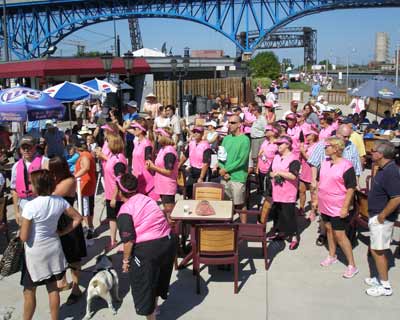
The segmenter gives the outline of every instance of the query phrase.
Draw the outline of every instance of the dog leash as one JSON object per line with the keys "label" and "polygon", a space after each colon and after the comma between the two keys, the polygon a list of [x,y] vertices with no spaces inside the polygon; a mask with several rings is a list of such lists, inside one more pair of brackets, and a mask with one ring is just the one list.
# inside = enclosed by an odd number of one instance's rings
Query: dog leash
{"label": "dog leash", "polygon": [[[84,270],[78,269],[70,265],[68,265],[68,267],[69,269],[85,273],[96,273],[92,270],[93,271],[89,270]],[[109,253],[107,252],[103,253],[100,253],[94,256],[93,258],[96,258],[102,254],[108,255],[107,254]],[[124,242],[121,240],[115,244],[115,247],[117,247]]]}

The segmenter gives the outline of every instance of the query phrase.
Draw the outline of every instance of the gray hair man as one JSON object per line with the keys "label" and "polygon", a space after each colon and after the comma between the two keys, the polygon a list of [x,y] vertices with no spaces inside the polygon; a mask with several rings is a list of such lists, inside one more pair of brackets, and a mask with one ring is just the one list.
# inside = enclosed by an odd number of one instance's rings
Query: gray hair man
{"label": "gray hair man", "polygon": [[398,217],[398,211],[400,204],[400,173],[399,168],[394,161],[395,153],[395,147],[390,141],[380,141],[375,143],[372,153],[373,160],[379,167],[378,171],[373,180],[368,196],[368,206],[370,237],[370,250],[375,263],[379,278],[374,277],[365,279],[366,284],[372,286],[366,290],[367,294],[374,297],[381,296],[388,296],[392,295],[392,289],[388,277],[388,262],[384,252],[389,250],[392,236],[394,223]]}

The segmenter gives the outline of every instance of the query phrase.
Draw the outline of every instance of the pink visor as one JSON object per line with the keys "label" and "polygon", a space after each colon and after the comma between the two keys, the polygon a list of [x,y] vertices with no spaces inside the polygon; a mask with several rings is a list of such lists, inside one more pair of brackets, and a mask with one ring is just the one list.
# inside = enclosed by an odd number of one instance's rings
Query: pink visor
{"label": "pink visor", "polygon": [[126,193],[131,193],[134,191],[131,191],[122,186],[121,181],[121,176],[118,176],[116,179],[117,185],[120,190]]}
{"label": "pink visor", "polygon": [[267,125],[265,128],[265,131],[271,131],[277,133],[278,133],[278,130],[272,126],[271,125]]}
{"label": "pink visor", "polygon": [[114,131],[108,124],[106,124],[102,126],[101,125],[101,129],[106,130],[111,132],[115,132]]}
{"label": "pink visor", "polygon": [[315,130],[311,129],[310,129],[306,128],[308,129],[303,130],[303,134],[306,136],[311,135],[309,134],[313,134],[317,136],[319,135]]}
{"label": "pink visor", "polygon": [[138,123],[134,122],[136,123],[132,123],[130,127],[133,128],[137,128],[144,132],[148,131],[143,127],[143,126]]}
{"label": "pink visor", "polygon": [[279,145],[280,144],[288,144],[290,147],[291,143],[287,138],[283,137],[281,137],[281,138],[274,142],[274,143]]}
{"label": "pink visor", "polygon": [[161,134],[161,135],[166,137],[170,137],[170,134],[168,132],[161,128],[159,128],[155,130],[155,132]]}

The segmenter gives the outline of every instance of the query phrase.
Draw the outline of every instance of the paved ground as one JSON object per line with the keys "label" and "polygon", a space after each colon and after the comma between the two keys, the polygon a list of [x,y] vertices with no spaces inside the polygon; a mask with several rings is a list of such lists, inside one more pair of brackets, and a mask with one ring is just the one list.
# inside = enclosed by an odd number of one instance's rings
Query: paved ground
{"label": "paved ground", "polygon": [[[204,268],[201,273],[202,279],[202,295],[195,294],[195,281],[190,269],[173,273],[169,299],[162,305],[161,314],[158,319],[172,320],[176,319],[203,320],[226,319],[269,319],[274,320],[305,319],[309,320],[320,319],[369,319],[374,320],[380,317],[386,320],[398,319],[400,312],[398,297],[400,293],[400,270],[394,266],[399,262],[398,258],[391,257],[392,265],[390,276],[394,291],[393,297],[373,298],[365,296],[363,279],[370,274],[366,253],[367,248],[364,242],[358,241],[353,253],[361,273],[351,280],[342,279],[345,264],[339,263],[327,269],[320,268],[319,263],[327,254],[327,249],[315,246],[317,223],[308,224],[306,220],[300,218],[299,222],[303,229],[300,247],[295,251],[289,251],[287,243],[279,242],[271,242],[268,248],[272,264],[269,271],[265,272],[260,245],[252,244],[241,247],[240,276],[240,290],[238,295],[233,294],[232,272],[218,270],[214,268]],[[0,281],[0,320],[7,311],[12,311],[10,319],[21,319],[23,302],[22,289],[19,285],[19,274]],[[124,298],[117,315],[113,316],[102,301],[97,301],[94,307],[97,311],[93,319],[141,319],[135,313],[126,275],[120,274],[120,294]],[[61,306],[61,319],[81,319],[84,314],[86,303],[84,298],[75,306]],[[93,257],[102,251],[106,243],[108,231],[104,230],[89,250],[89,258],[84,266],[84,270],[90,270],[94,262]],[[46,291],[41,287],[37,294],[37,309],[34,320],[49,319]],[[84,273],[82,279],[82,288],[86,287],[91,277],[90,273]],[[121,256],[113,253],[116,270],[120,270]],[[100,198],[96,205],[96,222],[98,222],[102,206]],[[4,239],[0,235],[0,253],[4,247]],[[69,293],[61,293],[62,304],[66,299]]]}

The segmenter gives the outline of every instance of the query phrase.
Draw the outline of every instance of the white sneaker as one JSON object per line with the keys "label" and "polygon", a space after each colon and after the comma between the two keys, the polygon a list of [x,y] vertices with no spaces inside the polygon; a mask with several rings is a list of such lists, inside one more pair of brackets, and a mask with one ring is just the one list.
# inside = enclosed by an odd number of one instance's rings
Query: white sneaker
{"label": "white sneaker", "polygon": [[379,281],[376,277],[371,277],[373,278],[365,278],[364,282],[369,286],[373,287],[378,286],[380,286],[381,285]]}
{"label": "white sneaker", "polygon": [[392,294],[392,288],[386,288],[381,285],[373,287],[367,289],[366,292],[367,295],[375,297],[384,296],[391,296]]}

